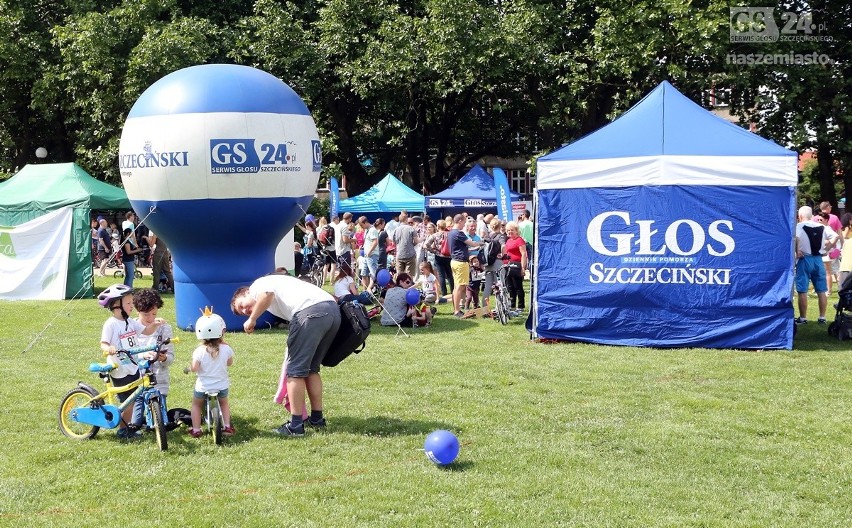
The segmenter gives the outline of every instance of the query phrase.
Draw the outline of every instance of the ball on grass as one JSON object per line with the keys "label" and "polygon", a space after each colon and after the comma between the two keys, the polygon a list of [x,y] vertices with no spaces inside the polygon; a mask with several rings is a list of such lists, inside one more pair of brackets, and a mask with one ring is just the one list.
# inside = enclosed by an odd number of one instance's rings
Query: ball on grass
{"label": "ball on grass", "polygon": [[457,458],[460,448],[458,439],[452,432],[445,430],[436,430],[428,435],[424,444],[424,450],[427,457],[434,463],[440,465],[447,465],[453,462]]}

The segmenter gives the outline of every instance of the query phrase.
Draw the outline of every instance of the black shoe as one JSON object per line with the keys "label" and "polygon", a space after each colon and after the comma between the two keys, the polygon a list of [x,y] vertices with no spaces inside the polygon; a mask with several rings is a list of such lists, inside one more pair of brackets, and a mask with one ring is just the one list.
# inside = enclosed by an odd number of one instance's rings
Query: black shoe
{"label": "black shoe", "polygon": [[272,430],[275,432],[283,436],[288,437],[301,437],[305,435],[305,430],[304,425],[297,428],[292,428],[290,420],[279,427],[279,428]]}
{"label": "black shoe", "polygon": [[306,425],[317,429],[321,429],[326,427],[327,423],[324,417],[316,421],[310,418],[306,419],[304,423]]}

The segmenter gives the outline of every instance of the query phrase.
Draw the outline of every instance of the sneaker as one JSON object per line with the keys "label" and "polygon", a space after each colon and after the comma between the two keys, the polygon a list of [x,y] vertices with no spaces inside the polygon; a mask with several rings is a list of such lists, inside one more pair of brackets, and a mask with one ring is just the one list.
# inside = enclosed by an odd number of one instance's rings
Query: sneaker
{"label": "sneaker", "polygon": [[819,317],[817,321],[818,324],[821,325],[826,325],[827,323],[827,321],[825,317]]}
{"label": "sneaker", "polygon": [[275,432],[283,436],[288,437],[301,437],[305,435],[304,425],[299,428],[295,429],[291,428],[291,422],[289,421],[280,426],[279,428],[272,430]]}
{"label": "sneaker", "polygon": [[805,324],[808,322],[806,318],[802,317],[799,317],[795,319],[795,324]]}
{"label": "sneaker", "polygon": [[128,428],[119,429],[116,436],[120,439],[129,441],[139,439],[142,437],[142,432],[133,428],[128,427]]}
{"label": "sneaker", "polygon": [[200,438],[203,434],[202,430],[198,429],[198,430],[190,428],[187,433],[193,438]]}
{"label": "sneaker", "polygon": [[433,315],[437,313],[437,308],[435,307],[430,307],[430,310],[432,314]]}
{"label": "sneaker", "polygon": [[309,426],[314,428],[321,429],[326,427],[327,423],[325,418],[324,417],[317,420],[319,421],[314,421],[310,418],[306,419],[304,423]]}
{"label": "sneaker", "polygon": [[464,314],[462,311],[457,311],[459,312],[455,312],[454,315],[457,318],[462,318]]}
{"label": "sneaker", "polygon": [[235,433],[235,428],[232,426],[227,426],[223,427],[223,434],[227,436],[233,436]]}

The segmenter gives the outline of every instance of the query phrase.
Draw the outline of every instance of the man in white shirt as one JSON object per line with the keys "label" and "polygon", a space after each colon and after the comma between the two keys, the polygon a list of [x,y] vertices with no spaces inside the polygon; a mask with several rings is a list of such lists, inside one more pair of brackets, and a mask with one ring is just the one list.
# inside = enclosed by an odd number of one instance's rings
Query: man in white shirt
{"label": "man in white shirt", "polygon": [[[341,324],[340,309],[331,294],[314,285],[291,276],[282,274],[272,274],[257,279],[251,285],[238,288],[231,299],[231,309],[234,314],[248,316],[243,326],[246,333],[252,334],[259,317],[266,311],[289,322],[286,359],[287,389],[290,402],[291,418],[274,431],[286,437],[304,436],[306,424],[318,428],[324,427],[326,422],[323,416],[322,381],[319,373],[322,360],[327,354]],[[306,392],[310,401],[311,414],[307,420],[303,419]]]}
{"label": "man in white shirt", "polygon": [[343,266],[348,271],[352,272],[352,243],[354,239],[354,235],[352,232],[352,213],[347,212],[343,214],[342,219],[335,227],[335,250],[339,266]]}
{"label": "man in white shirt", "polygon": [[827,293],[826,272],[821,258],[837,243],[839,236],[831,227],[814,221],[812,207],[804,206],[798,210],[798,222],[795,230],[796,254],[796,269],[795,286],[798,298],[799,317],[795,320],[796,324],[807,324],[808,286],[812,283],[818,298],[819,313],[818,324],[826,325]]}

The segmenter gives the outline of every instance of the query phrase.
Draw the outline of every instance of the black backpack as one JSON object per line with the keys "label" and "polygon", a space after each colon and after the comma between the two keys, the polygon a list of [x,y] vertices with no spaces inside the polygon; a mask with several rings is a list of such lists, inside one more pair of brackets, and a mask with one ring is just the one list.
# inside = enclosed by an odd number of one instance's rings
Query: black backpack
{"label": "black backpack", "polygon": [[341,320],[339,329],[328,351],[321,364],[327,367],[334,367],[353,353],[358,353],[365,348],[365,342],[370,332],[371,322],[363,305],[355,301],[346,301],[340,304]]}
{"label": "black backpack", "polygon": [[489,235],[479,254],[479,259],[483,266],[488,266],[496,262],[501,252],[502,245],[498,235]]}

